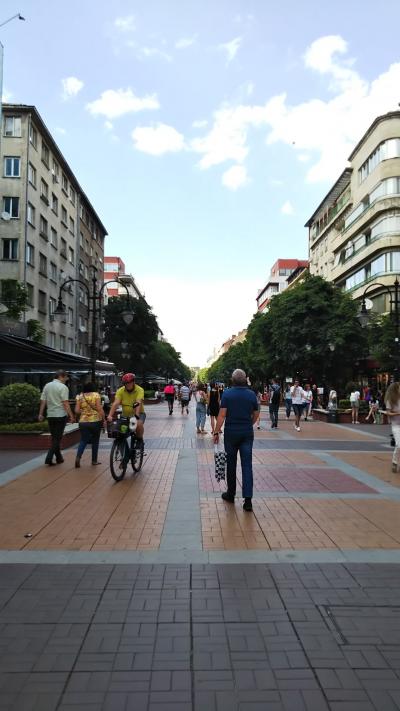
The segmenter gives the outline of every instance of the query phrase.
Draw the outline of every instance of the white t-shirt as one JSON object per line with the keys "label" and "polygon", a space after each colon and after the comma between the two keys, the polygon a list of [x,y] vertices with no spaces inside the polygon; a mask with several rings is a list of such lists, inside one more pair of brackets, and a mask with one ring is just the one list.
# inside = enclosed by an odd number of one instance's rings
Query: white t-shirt
{"label": "white t-shirt", "polygon": [[358,391],[352,391],[350,395],[350,402],[353,403],[359,403],[360,397],[360,392]]}
{"label": "white t-shirt", "polygon": [[311,403],[312,401],[312,391],[310,390],[302,391],[304,392],[303,401],[305,403]]}
{"label": "white t-shirt", "polygon": [[305,392],[301,386],[292,386],[291,389],[292,400],[292,404],[303,404],[304,400]]}

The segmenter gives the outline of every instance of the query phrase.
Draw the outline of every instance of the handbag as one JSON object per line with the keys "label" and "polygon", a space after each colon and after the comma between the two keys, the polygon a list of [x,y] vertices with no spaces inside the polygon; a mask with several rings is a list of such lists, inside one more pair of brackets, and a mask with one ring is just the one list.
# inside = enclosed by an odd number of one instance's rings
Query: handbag
{"label": "handbag", "polygon": [[214,457],[215,473],[215,477],[218,482],[225,480],[226,476],[225,472],[226,468],[226,464],[227,456],[222,443],[214,444]]}

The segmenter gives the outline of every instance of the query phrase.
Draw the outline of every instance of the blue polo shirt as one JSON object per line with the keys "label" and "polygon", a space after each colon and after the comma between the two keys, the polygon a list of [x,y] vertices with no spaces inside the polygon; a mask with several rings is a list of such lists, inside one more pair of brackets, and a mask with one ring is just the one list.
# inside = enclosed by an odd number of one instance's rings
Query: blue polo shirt
{"label": "blue polo shirt", "polygon": [[227,432],[248,434],[253,432],[253,413],[259,409],[256,394],[246,386],[234,386],[223,392],[220,407],[227,409],[225,424],[225,431]]}

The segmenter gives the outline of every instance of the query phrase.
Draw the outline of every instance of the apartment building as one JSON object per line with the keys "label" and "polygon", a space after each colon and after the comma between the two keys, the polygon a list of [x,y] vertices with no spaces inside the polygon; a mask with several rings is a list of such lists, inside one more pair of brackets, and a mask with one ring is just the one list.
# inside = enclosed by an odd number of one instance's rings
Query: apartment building
{"label": "apartment building", "polygon": [[[116,278],[126,286],[130,295],[135,298],[140,298],[142,295],[132,275],[126,273],[125,263],[123,261],[120,257],[104,256],[104,262],[103,281],[108,282]],[[105,302],[109,297],[116,296],[126,295],[126,289],[121,283],[115,282],[106,286],[104,290],[104,296]]]}
{"label": "apartment building", "polygon": [[[96,275],[102,284],[104,241],[107,231],[62,154],[35,107],[26,105],[3,104],[0,149],[2,172],[1,178],[0,253],[0,282],[10,279],[25,283],[29,297],[29,306],[24,316],[25,320],[37,319],[45,329],[47,345],[62,351],[89,356],[90,326],[88,295],[86,287],[92,288],[92,279]],[[71,283],[61,294],[67,310],[65,319],[59,321],[54,316],[61,285],[69,278],[80,280],[83,284]]]}
{"label": "apartment building", "polygon": [[299,268],[306,268],[308,265],[308,260],[286,259],[278,259],[272,267],[268,280],[265,286],[261,289],[259,291],[256,299],[258,312],[264,313],[268,311],[270,301],[273,296],[280,293],[286,289],[288,285],[287,279],[292,273],[295,270]]}
{"label": "apartment building", "polygon": [[360,299],[367,288],[372,310],[378,314],[390,310],[389,295],[380,285],[391,286],[400,271],[400,111],[394,111],[376,118],[349,156],[350,165],[342,174],[305,225],[309,230],[310,272],[324,277],[349,293],[356,299]]}

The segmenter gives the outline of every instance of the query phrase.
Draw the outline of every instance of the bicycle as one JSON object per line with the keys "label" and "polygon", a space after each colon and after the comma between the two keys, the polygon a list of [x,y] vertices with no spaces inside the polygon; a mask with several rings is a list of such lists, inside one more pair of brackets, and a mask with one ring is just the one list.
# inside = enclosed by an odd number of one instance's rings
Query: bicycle
{"label": "bicycle", "polygon": [[[135,434],[136,424],[136,417],[129,418],[120,416],[116,420],[108,424],[108,436],[114,439],[110,454],[110,468],[112,476],[117,482],[122,480],[125,475],[129,461],[131,461],[132,469],[137,474],[142,468],[144,453],[144,444],[143,439],[138,439]],[[128,437],[132,438],[130,447],[128,441]],[[137,406],[137,403],[132,406]]]}

